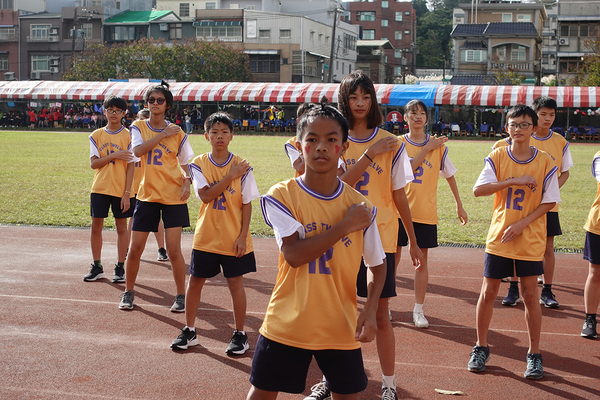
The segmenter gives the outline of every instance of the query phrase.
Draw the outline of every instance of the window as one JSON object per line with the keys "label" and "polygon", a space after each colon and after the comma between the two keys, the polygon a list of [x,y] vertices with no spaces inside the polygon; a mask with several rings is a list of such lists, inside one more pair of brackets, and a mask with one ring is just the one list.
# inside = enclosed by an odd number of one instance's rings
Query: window
{"label": "window", "polygon": [[579,26],[576,25],[572,25],[570,28],[570,36],[572,37],[576,37],[578,36]]}
{"label": "window", "polygon": [[394,57],[397,58],[402,58],[403,54],[402,49],[394,49]]}
{"label": "window", "polygon": [[381,26],[384,27],[388,27],[388,20],[386,19],[382,19],[381,22]]}
{"label": "window", "polygon": [[505,61],[506,59],[506,48],[504,47],[497,47],[495,50],[496,55],[499,61]]}
{"label": "window", "polygon": [[402,31],[395,31],[395,40],[402,40]]}
{"label": "window", "polygon": [[526,61],[526,48],[523,46],[513,46],[513,47],[511,51],[511,61]]}
{"label": "window", "polygon": [[213,10],[216,9],[216,3],[214,2],[208,2],[207,4],[206,2],[206,7],[207,11],[209,9]]}
{"label": "window", "polygon": [[389,2],[384,0],[381,3],[381,7],[384,8],[389,8]]}
{"label": "window", "polygon": [[270,29],[259,29],[259,38],[266,39],[270,38]]}
{"label": "window", "polygon": [[280,55],[250,55],[250,67],[253,73],[280,73]]}
{"label": "window", "polygon": [[396,66],[398,67],[394,67],[394,76],[402,76],[402,67],[400,66]]}
{"label": "window", "polygon": [[13,9],[13,0],[0,0],[0,9],[4,9],[11,10]]}
{"label": "window", "polygon": [[321,42],[323,38],[323,34],[319,34],[318,37],[318,42]]}
{"label": "window", "polygon": [[375,12],[373,11],[358,11],[356,15],[356,20],[359,21],[375,21]]}
{"label": "window", "polygon": [[[242,41],[242,30],[241,26],[206,26],[202,27],[196,27],[196,38],[205,38],[208,40],[214,40],[214,38],[218,38],[219,41],[235,42]],[[182,39],[182,29],[181,24],[169,24],[172,25],[180,25],[176,29],[175,35],[176,34],[180,35],[180,37],[171,39]],[[170,25],[170,35],[172,29]]]}
{"label": "window", "polygon": [[409,11],[405,11],[405,15],[409,16],[410,14],[410,12]]}
{"label": "window", "polygon": [[366,29],[364,30],[363,31],[363,40],[374,40],[375,38],[375,30],[370,30]]}
{"label": "window", "polygon": [[310,31],[310,40],[313,41],[314,41],[315,32],[314,31]]}
{"label": "window", "polygon": [[409,30],[405,30],[404,33],[406,35],[410,35],[410,31]]}
{"label": "window", "polygon": [[0,71],[8,71],[9,69],[9,59],[8,55],[0,55]]}
{"label": "window", "polygon": [[395,14],[395,21],[401,22],[403,20],[403,16],[401,11],[396,11]]}
{"label": "window", "polygon": [[470,62],[477,63],[486,61],[487,59],[487,50],[462,50],[461,53],[461,61],[469,63]]}
{"label": "window", "polygon": [[343,48],[345,49],[352,50],[356,50],[356,40],[357,40],[356,36],[351,35],[344,33],[343,38]]}
{"label": "window", "polygon": [[81,29],[83,32],[84,38],[89,39],[93,38],[93,24],[91,23],[83,23]]}
{"label": "window", "polygon": [[561,25],[561,36],[565,37],[568,36],[569,36],[569,25]]}
{"label": "window", "polygon": [[189,17],[190,9],[189,3],[180,3],[179,6],[179,16],[182,17]]}
{"label": "window", "polygon": [[44,41],[48,39],[48,34],[51,27],[51,25],[49,24],[45,24],[43,25],[31,25],[31,32],[30,37],[32,41]]}
{"label": "window", "polygon": [[279,32],[279,37],[282,38],[288,39],[291,38],[291,29],[280,29]]}
{"label": "window", "polygon": [[180,23],[173,23],[169,24],[169,39],[173,40],[174,39],[182,39],[182,24]]}
{"label": "window", "polygon": [[517,22],[531,22],[531,15],[529,14],[517,14]]}
{"label": "window", "polygon": [[512,13],[503,13],[502,16],[502,22],[512,22]]}
{"label": "window", "polygon": [[588,25],[581,25],[580,28],[580,36],[583,37],[587,37],[588,35]]}
{"label": "window", "polygon": [[39,71],[49,71],[49,56],[45,55],[44,56],[40,55],[32,55],[32,66],[31,68],[32,72]]}
{"label": "window", "polygon": [[0,40],[6,40],[4,41],[12,40],[16,39],[16,30],[15,28],[3,27],[5,28],[0,28]]}

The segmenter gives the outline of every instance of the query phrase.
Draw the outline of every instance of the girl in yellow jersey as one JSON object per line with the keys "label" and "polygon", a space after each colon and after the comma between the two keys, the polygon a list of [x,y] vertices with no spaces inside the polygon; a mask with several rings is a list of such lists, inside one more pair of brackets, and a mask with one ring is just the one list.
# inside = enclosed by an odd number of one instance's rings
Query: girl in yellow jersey
{"label": "girl in yellow jersey", "polygon": [[[405,145],[406,151],[411,161],[411,166],[415,179],[407,185],[406,191],[418,246],[424,254],[424,262],[419,269],[415,271],[414,289],[415,305],[413,312],[413,321],[416,327],[427,328],[429,324],[423,313],[423,306],[428,284],[428,249],[437,247],[437,225],[438,221],[437,208],[437,183],[440,176],[446,179],[455,198],[458,218],[464,226],[469,218],[463,207],[454,175],[457,171],[448,156],[448,150],[445,144],[447,137],[430,136],[424,131],[427,123],[427,107],[421,100],[412,100],[405,107],[405,114],[404,118],[409,127],[409,133],[400,137],[400,141]],[[396,266],[401,258],[402,247],[408,245],[408,238],[402,224],[399,224],[398,241],[396,256]]]}
{"label": "girl in yellow jersey", "polygon": [[600,303],[600,151],[595,154],[592,166],[592,173],[597,181],[597,192],[595,200],[591,207],[585,227],[586,231],[586,237],[584,249],[584,257],[589,263],[589,273],[586,282],[584,293],[584,299],[586,318],[583,325],[581,336],[590,339],[595,339],[597,336],[597,322],[596,317],[598,306]]}
{"label": "girl in yellow jersey", "polygon": [[131,244],[125,270],[126,276],[126,290],[122,295],[119,308],[126,310],[134,309],[134,287],[139,269],[141,255],[144,249],[149,232],[157,232],[160,218],[164,222],[167,249],[176,286],[177,294],[171,312],[185,312],[185,263],[181,249],[181,229],[190,225],[186,201],[189,197],[191,180],[188,168],[188,160],[194,156],[193,151],[186,135],[179,126],[172,124],[165,120],[165,112],[173,106],[173,94],[168,90],[169,85],[163,81],[160,85],[152,86],[144,96],[151,114],[150,119],[135,121],[130,128],[134,154],[141,159],[143,175],[139,187],[136,207],[133,218]]}

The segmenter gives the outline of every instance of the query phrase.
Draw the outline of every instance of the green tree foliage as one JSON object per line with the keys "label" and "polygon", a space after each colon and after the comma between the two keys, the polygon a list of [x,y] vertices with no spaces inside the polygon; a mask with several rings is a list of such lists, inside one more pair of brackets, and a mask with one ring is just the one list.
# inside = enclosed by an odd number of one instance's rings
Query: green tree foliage
{"label": "green tree foliage", "polygon": [[578,71],[572,71],[576,73],[575,77],[569,83],[574,86],[600,86],[600,29],[596,28],[592,34],[590,39],[586,40],[584,43],[586,50],[592,52],[585,55],[581,67]]}
{"label": "green tree foliage", "polygon": [[450,60],[450,34],[452,30],[452,8],[442,8],[429,11],[421,18],[418,18],[417,27],[417,46],[419,53],[417,56],[417,67],[432,68],[443,68],[443,57],[446,56],[446,60]]}
{"label": "green tree foliage", "polygon": [[252,80],[247,57],[242,50],[234,49],[226,44],[216,41],[200,41],[193,39],[179,41],[168,45],[163,40],[143,39],[141,40],[108,46],[103,44],[93,44],[88,47],[80,59],[76,57],[73,65],[63,76],[63,80],[98,80],[138,78],[165,79],[173,79],[178,81],[217,82],[243,82]]}

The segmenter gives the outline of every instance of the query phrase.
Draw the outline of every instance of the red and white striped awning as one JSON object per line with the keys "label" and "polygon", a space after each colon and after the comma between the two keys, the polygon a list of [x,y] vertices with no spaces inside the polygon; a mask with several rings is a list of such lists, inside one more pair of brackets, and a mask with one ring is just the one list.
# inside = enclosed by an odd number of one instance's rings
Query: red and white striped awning
{"label": "red and white striped awning", "polygon": [[600,87],[551,87],[529,86],[481,86],[459,85],[439,85],[434,99],[436,105],[462,105],[485,106],[513,106],[519,104],[527,104],[531,105],[534,99],[540,96],[548,96],[554,98],[557,102],[559,107],[600,107]]}

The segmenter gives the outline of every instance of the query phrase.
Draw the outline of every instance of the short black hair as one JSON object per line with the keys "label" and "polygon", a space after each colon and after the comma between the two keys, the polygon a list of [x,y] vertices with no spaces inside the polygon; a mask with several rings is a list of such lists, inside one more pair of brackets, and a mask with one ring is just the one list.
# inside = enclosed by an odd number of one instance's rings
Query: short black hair
{"label": "short black hair", "polygon": [[143,100],[147,103],[150,96],[152,92],[158,92],[162,93],[165,97],[166,102],[167,106],[166,108],[167,110],[173,107],[173,96],[169,89],[169,85],[166,81],[162,80],[159,85],[155,85],[149,88],[146,93]]}
{"label": "short black hair", "polygon": [[538,117],[536,112],[530,107],[526,105],[521,104],[515,106],[508,111],[506,118],[508,124],[508,120],[523,116],[529,116],[531,119],[534,127],[538,125]]}
{"label": "short black hair", "polygon": [[426,122],[428,119],[428,109],[426,105],[423,101],[416,99],[414,99],[407,103],[405,107],[405,114],[408,114],[410,111],[415,110],[422,109],[426,114]]}
{"label": "short black hair", "polygon": [[126,110],[127,108],[127,103],[125,99],[119,96],[111,95],[104,99],[103,105],[104,109],[106,109],[110,107],[115,107],[121,110]]}
{"label": "short black hair", "polygon": [[140,110],[139,110],[137,115],[139,119],[140,114],[141,115],[146,119],[148,119],[150,116],[150,112],[148,108],[144,108]]}
{"label": "short black hair", "polygon": [[367,128],[374,128],[382,124],[383,120],[383,116],[377,102],[377,94],[372,81],[362,70],[356,70],[345,76],[339,86],[338,95],[338,107],[348,122],[351,128],[354,128],[354,118],[349,103],[350,96],[360,88],[366,93],[371,96],[371,107],[367,112]]}
{"label": "short black hair", "polygon": [[215,112],[208,117],[205,121],[204,126],[205,130],[207,133],[214,124],[218,123],[222,123],[228,126],[229,129],[232,133],[234,129],[231,115],[227,113],[223,112]]}
{"label": "short black hair", "polygon": [[343,137],[342,140],[343,143],[347,141],[349,132],[349,123],[339,110],[326,102],[326,97],[319,104],[312,103],[308,104],[305,111],[299,118],[297,124],[297,141],[300,142],[303,136],[305,127],[319,117],[328,118],[333,118],[339,123],[342,130]]}
{"label": "short black hair", "polygon": [[558,107],[557,104],[556,100],[550,97],[546,96],[541,96],[537,98],[533,101],[532,109],[537,113],[541,108],[547,108],[556,111]]}

